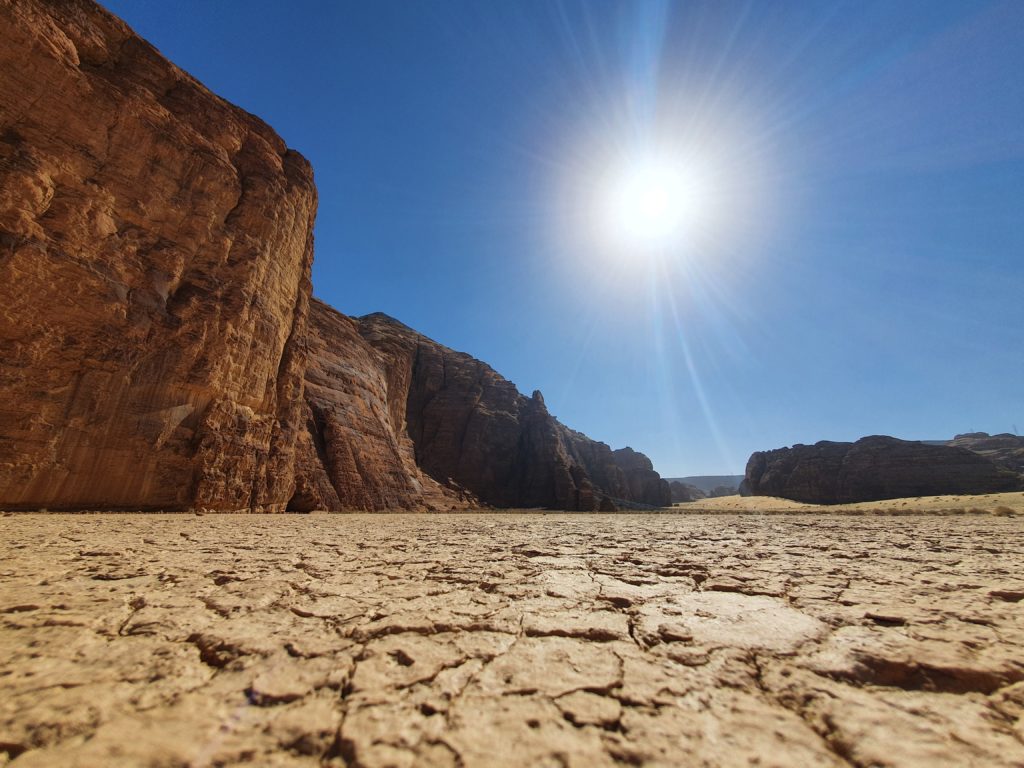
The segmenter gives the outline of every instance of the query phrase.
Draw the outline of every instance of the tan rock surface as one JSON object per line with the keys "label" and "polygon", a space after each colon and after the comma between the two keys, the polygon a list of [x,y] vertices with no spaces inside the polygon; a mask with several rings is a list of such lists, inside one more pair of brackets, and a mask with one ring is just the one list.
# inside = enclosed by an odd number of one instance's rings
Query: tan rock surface
{"label": "tan rock surface", "polygon": [[1024,764],[1024,579],[1024,522],[1014,517],[781,517],[658,515],[245,516],[11,515],[0,518],[0,760],[24,766],[400,765],[1017,766]]}
{"label": "tan rock surface", "polygon": [[307,311],[316,195],[309,165],[260,120],[220,99],[172,64],[117,19],[93,3],[6,0],[0,3],[0,378],[0,500],[7,507],[44,507],[282,509],[292,495],[294,442],[301,422],[303,354],[299,344]]}
{"label": "tan rock surface", "polygon": [[316,194],[309,165],[260,120],[219,98],[165,59],[121,21],[89,1],[6,0],[0,8],[0,217],[0,333],[0,505],[7,509],[211,509],[225,511],[448,509],[484,504],[588,510],[669,503],[668,489],[646,457],[627,448],[617,451],[557,423],[539,396],[527,398],[486,364],[442,346],[380,314],[353,320],[317,302],[307,329]]}
{"label": "tan rock surface", "polygon": [[465,506],[475,500],[468,494],[443,486],[418,468],[406,423],[407,376],[398,380],[387,359],[362,337],[358,320],[352,319],[316,299],[312,301],[307,333],[308,365],[305,375],[306,429],[300,433],[296,471],[296,492],[288,508],[295,511],[329,510],[446,509]]}
{"label": "tan rock surface", "polygon": [[629,448],[617,450],[568,428],[550,414],[539,391],[528,398],[487,364],[437,343],[382,313],[351,319],[320,302],[313,301],[309,329],[310,364],[306,375],[307,433],[301,436],[295,509],[450,509],[478,501],[498,507],[543,507],[584,511],[616,509],[616,505],[666,506],[670,503],[668,484],[661,479],[646,456]]}

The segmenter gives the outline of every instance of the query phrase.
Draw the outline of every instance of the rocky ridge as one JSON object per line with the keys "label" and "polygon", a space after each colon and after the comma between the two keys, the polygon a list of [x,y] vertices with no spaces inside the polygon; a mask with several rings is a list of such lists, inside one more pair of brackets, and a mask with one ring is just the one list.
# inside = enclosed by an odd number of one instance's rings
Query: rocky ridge
{"label": "rocky ridge", "polygon": [[560,424],[548,411],[539,391],[528,398],[485,363],[443,346],[386,315],[377,313],[353,320],[315,299],[311,308],[306,393],[309,429],[300,452],[296,509],[456,507],[477,504],[516,508],[544,507],[588,511],[625,505],[666,506],[669,502],[667,484],[655,473],[648,458],[628,448],[616,451]]}
{"label": "rocky ridge", "polygon": [[419,469],[406,423],[406,395],[410,373],[395,371],[361,335],[359,321],[341,314],[315,298],[312,302],[306,338],[308,363],[305,374],[305,429],[300,433],[296,469],[296,491],[288,506],[291,511],[354,509],[446,509],[480,503],[472,496],[451,483],[445,487]]}
{"label": "rocky ridge", "polygon": [[823,441],[810,445],[802,445],[751,454],[740,492],[752,495],[774,496],[808,503],[837,504],[907,497],[953,494],[978,494],[1014,491],[1024,488],[1024,476],[998,466],[984,456],[963,447],[935,445],[883,436],[869,436],[852,443]]}
{"label": "rocky ridge", "polygon": [[949,441],[947,445],[968,449],[983,456],[998,466],[1024,475],[1024,437],[1008,433],[1002,433],[993,435],[983,432],[975,432],[956,435],[953,440]]}
{"label": "rocky ridge", "polygon": [[539,393],[528,399],[485,364],[442,347],[382,315],[353,320],[318,303],[308,324],[316,194],[310,166],[263,122],[216,96],[164,58],[116,17],[89,1],[11,0],[0,5],[0,231],[0,451],[0,503],[4,508],[263,511],[330,509],[442,509],[477,504],[592,510],[668,503],[668,491],[646,457],[629,449],[615,451],[563,426],[549,414]]}

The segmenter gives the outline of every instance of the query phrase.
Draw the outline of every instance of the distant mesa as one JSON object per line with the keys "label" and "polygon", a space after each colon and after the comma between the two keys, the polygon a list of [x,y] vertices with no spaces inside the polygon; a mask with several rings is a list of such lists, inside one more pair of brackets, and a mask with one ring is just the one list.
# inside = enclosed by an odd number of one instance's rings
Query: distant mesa
{"label": "distant mesa", "polygon": [[[983,453],[955,443],[969,441],[976,446],[991,446],[986,437],[959,436],[945,446],[884,436],[869,436],[852,443],[822,441],[812,445],[802,445],[751,454],[740,490],[743,494],[773,496],[814,504],[840,504],[908,497],[953,494],[979,494],[1024,490],[1024,477],[1005,463],[997,463]],[[997,448],[987,448],[991,452],[1007,452],[1011,460],[1017,455],[1000,439]]]}
{"label": "distant mesa", "polygon": [[688,502],[708,498],[714,498],[735,495],[739,493],[739,486],[743,479],[744,475],[705,475],[674,478],[666,478],[670,485],[673,503]]}
{"label": "distant mesa", "polygon": [[1024,473],[1024,437],[1008,433],[990,435],[984,432],[976,432],[957,435],[947,444],[952,446],[966,448],[987,458],[997,465],[1019,473]]}

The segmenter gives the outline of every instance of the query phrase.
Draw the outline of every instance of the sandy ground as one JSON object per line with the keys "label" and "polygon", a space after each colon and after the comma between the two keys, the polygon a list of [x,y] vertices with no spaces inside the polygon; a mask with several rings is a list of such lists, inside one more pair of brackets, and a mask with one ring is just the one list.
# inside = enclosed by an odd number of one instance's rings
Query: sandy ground
{"label": "sandy ground", "polygon": [[677,504],[672,508],[678,512],[706,514],[741,514],[745,513],[766,514],[799,514],[884,515],[949,514],[1011,514],[1024,515],[1024,492],[977,495],[951,495],[907,498],[861,503],[825,506],[802,503],[775,497],[742,497],[737,495]]}
{"label": "sandy ground", "polygon": [[310,766],[314,765],[565,766],[639,765],[762,766],[1024,766],[1024,519],[994,516],[480,515],[436,516],[13,515],[0,520],[0,766]]}

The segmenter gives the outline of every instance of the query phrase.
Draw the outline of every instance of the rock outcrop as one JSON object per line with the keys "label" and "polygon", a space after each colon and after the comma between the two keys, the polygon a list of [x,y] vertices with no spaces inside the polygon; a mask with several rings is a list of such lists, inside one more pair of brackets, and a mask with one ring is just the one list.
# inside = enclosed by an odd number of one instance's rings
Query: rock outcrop
{"label": "rock outcrop", "polygon": [[282,510],[292,496],[294,447],[302,420],[303,337],[309,292],[316,193],[309,164],[260,120],[222,100],[164,58],[122,22],[93,3],[6,0],[0,4],[0,388],[0,503],[9,508],[84,508]]}
{"label": "rock outcrop", "polygon": [[354,509],[448,509],[474,503],[475,499],[452,484],[445,487],[420,470],[416,463],[414,447],[406,428],[406,402],[409,385],[408,372],[388,365],[389,360],[378,352],[361,336],[359,320],[347,317],[314,298],[311,303],[307,342],[308,352],[305,391],[306,429],[300,434],[296,467],[296,492],[288,508],[295,511]]}
{"label": "rock outcrop", "polygon": [[527,398],[485,363],[440,345],[382,313],[353,320],[314,299],[311,312],[307,382],[308,434],[302,438],[294,509],[330,508],[446,508],[480,502],[499,507],[544,507],[587,511],[635,505],[662,506],[670,503],[668,487],[645,456],[628,448],[616,451],[560,424],[548,411],[539,391]]}
{"label": "rock outcrop", "polygon": [[1004,433],[993,435],[983,432],[977,432],[956,435],[954,439],[949,441],[948,445],[968,449],[983,456],[999,466],[1018,473],[1024,473],[1024,437],[1008,433]]}
{"label": "rock outcrop", "polygon": [[672,503],[684,503],[706,498],[707,494],[705,492],[693,485],[681,482],[677,480],[669,481]]}
{"label": "rock outcrop", "polygon": [[1024,487],[1021,475],[997,466],[986,458],[965,448],[905,441],[885,436],[870,436],[852,443],[822,441],[812,445],[798,445],[766,452],[755,452],[749,459],[741,492],[753,495],[775,496],[808,503],[835,504],[929,495],[968,494],[1014,491]]}
{"label": "rock outcrop", "polygon": [[0,12],[0,271],[0,504],[5,508],[267,511],[330,509],[444,509],[472,505],[590,510],[669,503],[669,489],[645,456],[627,448],[615,451],[561,425],[550,415],[539,392],[528,398],[484,363],[446,348],[379,314],[354,321],[317,302],[308,328],[315,191],[310,165],[260,120],[222,100],[168,61],[115,17],[89,1],[5,0]]}

